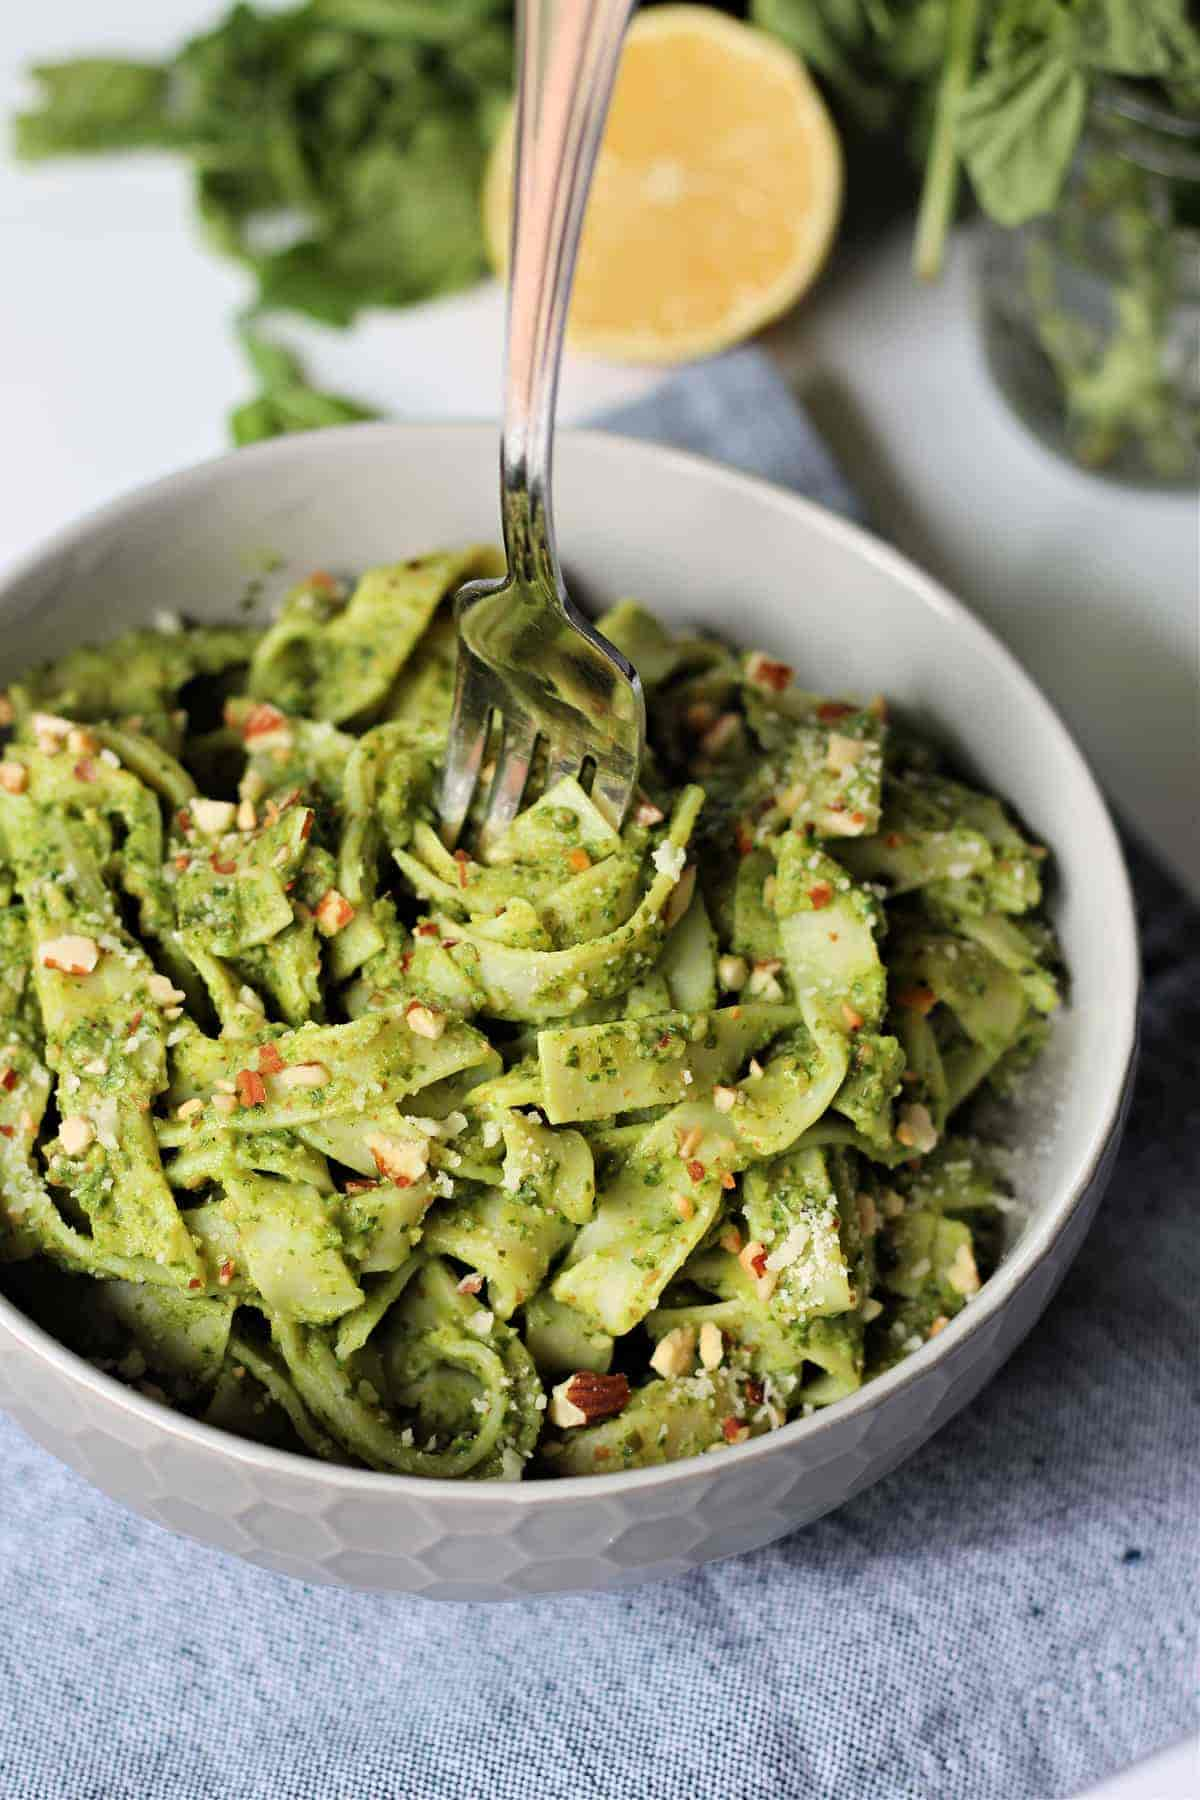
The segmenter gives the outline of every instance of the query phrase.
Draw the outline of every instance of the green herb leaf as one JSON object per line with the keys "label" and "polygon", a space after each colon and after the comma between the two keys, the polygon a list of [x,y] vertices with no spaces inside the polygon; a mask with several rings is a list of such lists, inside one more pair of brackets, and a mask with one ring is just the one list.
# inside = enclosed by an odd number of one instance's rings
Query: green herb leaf
{"label": "green herb leaf", "polygon": [[168,73],[157,65],[131,61],[93,58],[38,66],[31,71],[38,90],[38,108],[18,115],[13,123],[16,155],[31,160],[61,154],[104,151],[167,144],[175,137],[167,113]]}
{"label": "green herb leaf", "polygon": [[978,198],[985,210],[1002,225],[1016,225],[1050,209],[1058,198],[1081,133],[1089,92],[1088,79],[1067,48],[1042,42],[996,64],[975,79],[957,109],[957,141]]}
{"label": "green herb leaf", "polygon": [[1194,11],[1185,0],[1087,0],[1077,18],[1080,60],[1099,70],[1134,77],[1162,77],[1200,68],[1200,35],[1189,15]]}
{"label": "green herb leaf", "polygon": [[282,435],[377,418],[377,413],[348,398],[314,389],[307,381],[298,358],[261,334],[250,321],[242,321],[238,330],[239,341],[264,391],[232,411],[228,422],[235,447]]}

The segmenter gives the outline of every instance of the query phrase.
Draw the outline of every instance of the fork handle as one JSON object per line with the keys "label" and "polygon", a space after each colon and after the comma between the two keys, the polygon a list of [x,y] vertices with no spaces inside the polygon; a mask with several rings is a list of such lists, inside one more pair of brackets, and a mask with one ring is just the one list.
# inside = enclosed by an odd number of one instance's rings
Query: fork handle
{"label": "fork handle", "polygon": [[555,545],[551,504],[551,470],[554,414],[563,341],[585,204],[615,78],[621,43],[634,0],[517,0],[517,100],[501,474],[502,523],[509,571],[550,591],[562,602],[565,598]]}

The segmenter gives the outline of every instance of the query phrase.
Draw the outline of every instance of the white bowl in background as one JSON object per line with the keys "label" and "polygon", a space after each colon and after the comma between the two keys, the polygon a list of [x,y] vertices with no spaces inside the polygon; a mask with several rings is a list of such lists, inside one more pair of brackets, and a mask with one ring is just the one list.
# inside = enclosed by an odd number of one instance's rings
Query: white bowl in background
{"label": "white bowl in background", "polygon": [[[606,1476],[517,1484],[433,1481],[338,1467],[242,1441],[160,1406],[91,1367],[0,1298],[0,1403],[34,1438],[120,1501],[163,1525],[304,1580],[478,1601],[625,1586],[763,1544],[835,1507],[894,1468],[972,1397],[1032,1327],[1079,1247],[1115,1159],[1135,1050],[1138,961],[1133,907],[1117,839],[1092,775],[1048,703],[1006,650],[941,588],[868,534],[795,495],[687,454],[603,434],[576,431],[560,438],[556,474],[559,535],[577,595],[599,605],[634,594],[671,623],[703,625],[787,659],[813,689],[886,693],[908,716],[938,738],[964,770],[999,791],[1052,851],[1051,909],[1070,973],[1070,995],[1030,1090],[1011,1110],[1024,1209],[1000,1268],[944,1332],[856,1395],[748,1444],[673,1465]],[[233,619],[251,596],[259,619],[297,577],[319,566],[343,571],[497,534],[496,430],[490,425],[363,425],[269,442],[170,477],[71,526],[0,582],[4,680],[80,642],[106,639],[165,608],[205,622]]]}

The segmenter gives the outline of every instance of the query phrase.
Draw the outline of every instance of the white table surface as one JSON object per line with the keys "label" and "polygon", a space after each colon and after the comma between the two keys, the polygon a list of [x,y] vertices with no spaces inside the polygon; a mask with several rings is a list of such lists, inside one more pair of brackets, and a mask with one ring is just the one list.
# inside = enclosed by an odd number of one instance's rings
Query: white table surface
{"label": "white table surface", "polygon": [[[902,235],[847,260],[798,315],[769,338],[886,533],[950,585],[1005,636],[1065,712],[1119,806],[1200,893],[1197,793],[1198,543],[1194,500],[1125,492],[1061,465],[1025,435],[992,392],[980,364],[967,302],[969,247],[960,240],[942,285],[919,290],[908,276]],[[242,272],[210,257],[194,239],[183,172],[166,160],[142,157],[18,170],[0,157],[0,382],[6,450],[0,494],[0,569],[77,514],[158,475],[225,449],[224,413],[250,389],[226,323],[248,294]],[[498,291],[490,286],[433,306],[369,318],[351,335],[298,326],[288,335],[304,352],[314,378],[403,416],[486,417],[498,407],[502,311]],[[213,17],[213,0],[105,0],[102,23],[92,0],[44,0],[35,8],[6,8],[0,24],[0,115],[13,110],[24,63],[90,48],[154,55]],[[1199,1789],[1195,1744],[1178,1746],[1101,1785],[1086,1800],[1194,1800]],[[652,374],[572,362],[563,385],[562,417],[576,420],[649,388]]]}

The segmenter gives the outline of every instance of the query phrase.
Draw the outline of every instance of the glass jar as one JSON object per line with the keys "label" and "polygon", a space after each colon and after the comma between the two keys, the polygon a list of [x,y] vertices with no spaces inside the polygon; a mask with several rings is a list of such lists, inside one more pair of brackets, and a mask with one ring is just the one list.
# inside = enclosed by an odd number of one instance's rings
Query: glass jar
{"label": "glass jar", "polygon": [[980,312],[985,353],[993,376],[1019,415],[1045,441],[1086,468],[1129,482],[1164,487],[1191,486],[1200,474],[1200,117],[1187,117],[1128,83],[1111,83],[1094,97],[1085,134],[1056,211],[1013,230],[986,225],[978,263]]}

